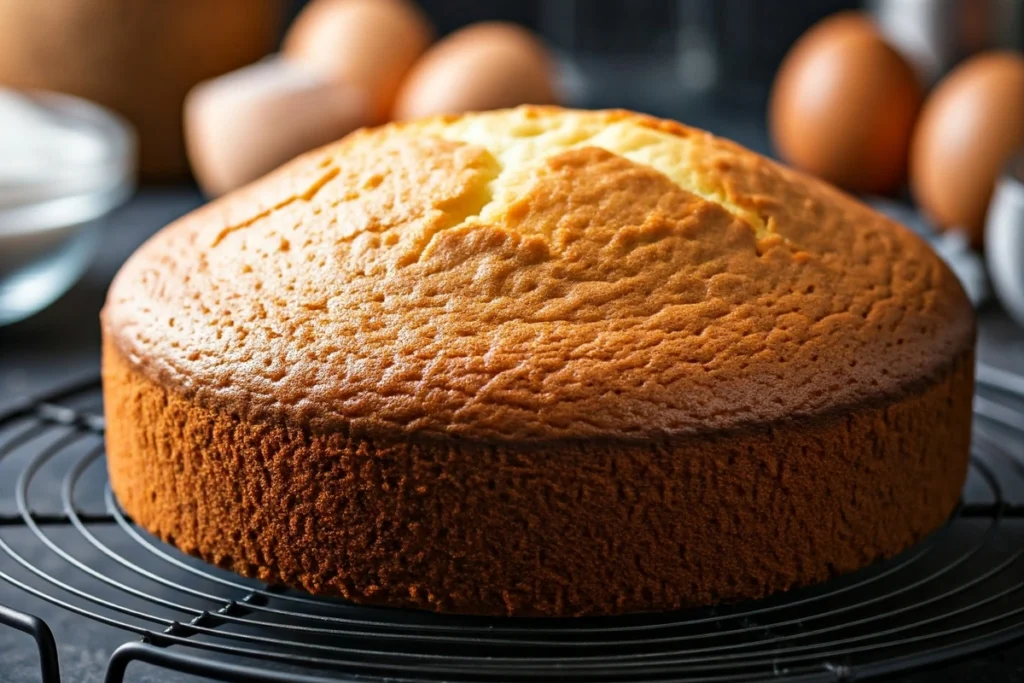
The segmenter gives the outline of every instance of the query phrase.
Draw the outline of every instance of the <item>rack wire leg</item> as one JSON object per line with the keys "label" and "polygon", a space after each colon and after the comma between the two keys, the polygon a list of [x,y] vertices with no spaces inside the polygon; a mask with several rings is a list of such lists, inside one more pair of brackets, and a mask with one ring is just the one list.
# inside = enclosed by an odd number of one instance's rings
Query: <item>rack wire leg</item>
{"label": "rack wire leg", "polygon": [[43,683],[60,683],[59,662],[55,640],[49,627],[44,621],[34,616],[23,613],[0,604],[0,624],[19,630],[32,636],[36,644],[40,659],[40,665],[41,679]]}
{"label": "rack wire leg", "polygon": [[114,651],[108,663],[104,683],[123,683],[128,664],[134,661],[142,662],[164,669],[230,683],[244,680],[254,683],[327,683],[325,678],[256,668],[243,665],[226,663],[187,654],[172,652],[147,642],[135,641],[123,645]]}

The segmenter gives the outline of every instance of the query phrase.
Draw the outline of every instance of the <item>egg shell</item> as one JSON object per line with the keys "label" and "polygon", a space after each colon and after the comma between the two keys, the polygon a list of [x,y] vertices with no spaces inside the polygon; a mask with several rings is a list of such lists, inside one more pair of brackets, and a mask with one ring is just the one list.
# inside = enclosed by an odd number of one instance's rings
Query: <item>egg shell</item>
{"label": "egg shell", "polygon": [[907,155],[915,118],[921,102],[921,86],[911,66],[887,44],[869,19],[857,13],[845,13],[823,21],[799,39],[783,62],[774,82],[769,104],[769,128],[778,153],[788,163],[854,192],[884,194],[897,190],[905,180]]}
{"label": "egg shell", "polygon": [[398,95],[393,113],[395,119],[411,119],[433,114],[496,109],[525,104],[549,104],[557,101],[553,61],[540,40],[527,30],[514,24],[499,22],[486,22],[471,25],[456,32],[439,42],[424,55],[408,75]]}
{"label": "egg shell", "polygon": [[368,124],[370,118],[368,98],[358,89],[342,85],[286,61],[269,59],[198,85],[187,96],[185,106],[185,136],[189,159],[195,176],[203,191],[211,196],[222,194],[261,176],[301,153],[340,138],[355,129]]}
{"label": "egg shell", "polygon": [[923,212],[942,229],[958,228],[967,231],[974,246],[980,246],[983,241],[985,217],[997,178],[1015,152],[1024,146],[1024,56],[1009,51],[982,54],[966,60],[938,84],[923,107],[914,135],[911,152],[910,178],[913,195]]}
{"label": "egg shell", "polygon": [[297,17],[284,39],[282,53],[286,58],[306,65],[328,77],[363,89],[370,94],[373,122],[378,123],[385,121],[404,76],[433,40],[434,30],[426,16],[414,3],[407,0],[314,0]]}

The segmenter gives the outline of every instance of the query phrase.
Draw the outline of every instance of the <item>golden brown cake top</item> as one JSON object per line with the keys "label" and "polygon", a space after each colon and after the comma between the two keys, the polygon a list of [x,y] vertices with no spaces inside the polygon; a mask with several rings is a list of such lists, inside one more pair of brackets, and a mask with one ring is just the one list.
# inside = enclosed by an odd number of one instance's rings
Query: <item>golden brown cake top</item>
{"label": "golden brown cake top", "polygon": [[298,159],[246,188],[219,199],[162,230],[130,259],[111,286],[103,326],[125,357],[152,376],[205,404],[223,407],[251,420],[282,419],[305,426],[403,438],[413,434],[481,439],[659,438],[818,415],[871,399],[902,394],[942,374],[973,342],[973,312],[953,275],[918,237],[832,187],[789,170],[730,142],[678,124],[621,111],[587,112],[548,108],[521,109],[438,118],[362,131]]}

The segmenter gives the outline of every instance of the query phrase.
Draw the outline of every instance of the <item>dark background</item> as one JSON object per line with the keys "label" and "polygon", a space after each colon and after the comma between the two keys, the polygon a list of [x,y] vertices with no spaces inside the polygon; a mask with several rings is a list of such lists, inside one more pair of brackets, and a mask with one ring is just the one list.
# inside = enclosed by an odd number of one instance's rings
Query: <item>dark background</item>
{"label": "dark background", "polygon": [[[640,55],[652,52],[670,52],[675,48],[676,36],[684,25],[699,17],[721,48],[727,82],[743,81],[768,82],[786,51],[803,31],[817,20],[836,11],[861,7],[856,0],[434,0],[422,0],[418,3],[430,16],[439,34],[444,35],[471,22],[490,20],[514,21],[539,32],[553,48],[571,53],[598,53],[604,55]],[[289,15],[294,17],[306,0],[289,0]]]}

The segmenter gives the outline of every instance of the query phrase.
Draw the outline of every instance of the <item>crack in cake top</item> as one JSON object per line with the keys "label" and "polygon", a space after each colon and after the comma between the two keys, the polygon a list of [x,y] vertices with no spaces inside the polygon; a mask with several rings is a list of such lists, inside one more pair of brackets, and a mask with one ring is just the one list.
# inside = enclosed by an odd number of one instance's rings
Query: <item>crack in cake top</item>
{"label": "crack in cake top", "polygon": [[166,227],[133,256],[114,281],[104,313],[104,330],[124,357],[171,388],[242,416],[376,436],[519,440],[590,438],[658,439],[819,416],[856,403],[899,395],[939,376],[974,343],[972,311],[953,275],[919,238],[839,191],[702,131],[624,111],[592,112],[528,107],[504,111],[437,118],[361,131],[310,154]]}

